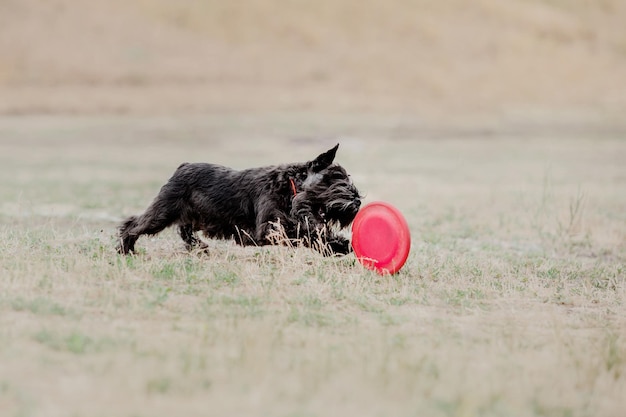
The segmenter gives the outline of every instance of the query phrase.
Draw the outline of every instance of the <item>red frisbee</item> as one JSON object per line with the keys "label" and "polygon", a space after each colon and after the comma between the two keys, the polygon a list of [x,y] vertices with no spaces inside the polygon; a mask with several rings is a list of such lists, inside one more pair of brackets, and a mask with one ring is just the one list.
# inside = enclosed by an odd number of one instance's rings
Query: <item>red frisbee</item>
{"label": "red frisbee", "polygon": [[366,268],[374,270],[380,274],[393,274],[399,271],[406,261],[410,250],[410,232],[406,221],[400,211],[390,204],[383,202],[372,202],[361,209],[356,216],[352,225],[352,244],[356,257]]}

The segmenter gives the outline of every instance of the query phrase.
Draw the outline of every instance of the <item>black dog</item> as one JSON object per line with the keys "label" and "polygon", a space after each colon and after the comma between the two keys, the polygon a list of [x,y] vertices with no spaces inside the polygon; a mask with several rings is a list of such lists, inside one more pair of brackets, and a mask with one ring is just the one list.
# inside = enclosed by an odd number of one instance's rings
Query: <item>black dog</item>
{"label": "black dog", "polygon": [[130,217],[120,225],[118,252],[124,254],[134,251],[135,242],[143,234],[153,235],[174,224],[178,225],[180,235],[189,250],[198,247],[206,249],[206,245],[196,237],[195,232],[201,230],[206,237],[226,239],[233,238],[241,245],[264,245],[277,243],[276,236],[283,236],[287,241],[312,247],[326,254],[348,254],[351,250],[350,241],[334,232],[332,228],[346,228],[352,222],[360,207],[361,197],[344,168],[333,163],[339,144],[309,162],[249,169],[238,171],[219,165],[204,163],[183,163],[163,187],[148,209],[142,215]]}

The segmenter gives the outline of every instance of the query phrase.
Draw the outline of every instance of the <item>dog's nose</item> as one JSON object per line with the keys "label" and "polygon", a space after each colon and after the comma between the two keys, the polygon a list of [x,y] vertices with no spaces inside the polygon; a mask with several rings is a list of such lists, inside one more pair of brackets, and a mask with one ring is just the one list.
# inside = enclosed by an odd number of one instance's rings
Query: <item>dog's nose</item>
{"label": "dog's nose", "polygon": [[360,209],[361,204],[361,200],[357,198],[357,199],[354,200],[354,204],[358,210],[359,207]]}

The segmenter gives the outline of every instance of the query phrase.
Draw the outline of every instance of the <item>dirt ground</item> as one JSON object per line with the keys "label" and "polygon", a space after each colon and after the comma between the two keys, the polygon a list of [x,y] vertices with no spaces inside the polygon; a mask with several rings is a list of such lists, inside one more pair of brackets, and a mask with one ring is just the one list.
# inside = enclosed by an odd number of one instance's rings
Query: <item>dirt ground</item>
{"label": "dirt ground", "polygon": [[468,3],[460,0],[342,1],[224,1],[113,0],[105,2],[85,2],[73,0],[6,0],[0,3],[0,114],[101,113],[114,114],[201,114],[227,112],[314,112],[323,114],[352,113],[404,115],[426,123],[511,123],[528,122],[544,124],[622,124],[626,103],[626,49],[626,3],[620,0],[587,1],[583,0],[479,1]]}

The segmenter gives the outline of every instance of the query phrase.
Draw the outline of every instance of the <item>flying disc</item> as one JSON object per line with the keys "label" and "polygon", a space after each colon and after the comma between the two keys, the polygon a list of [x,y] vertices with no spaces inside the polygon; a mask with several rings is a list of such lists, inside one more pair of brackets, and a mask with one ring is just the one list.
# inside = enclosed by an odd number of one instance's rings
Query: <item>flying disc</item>
{"label": "flying disc", "polygon": [[374,270],[380,274],[393,274],[399,271],[406,261],[410,250],[410,233],[406,220],[398,209],[386,202],[372,202],[363,207],[357,214],[352,225],[352,244],[356,257],[366,268]]}

